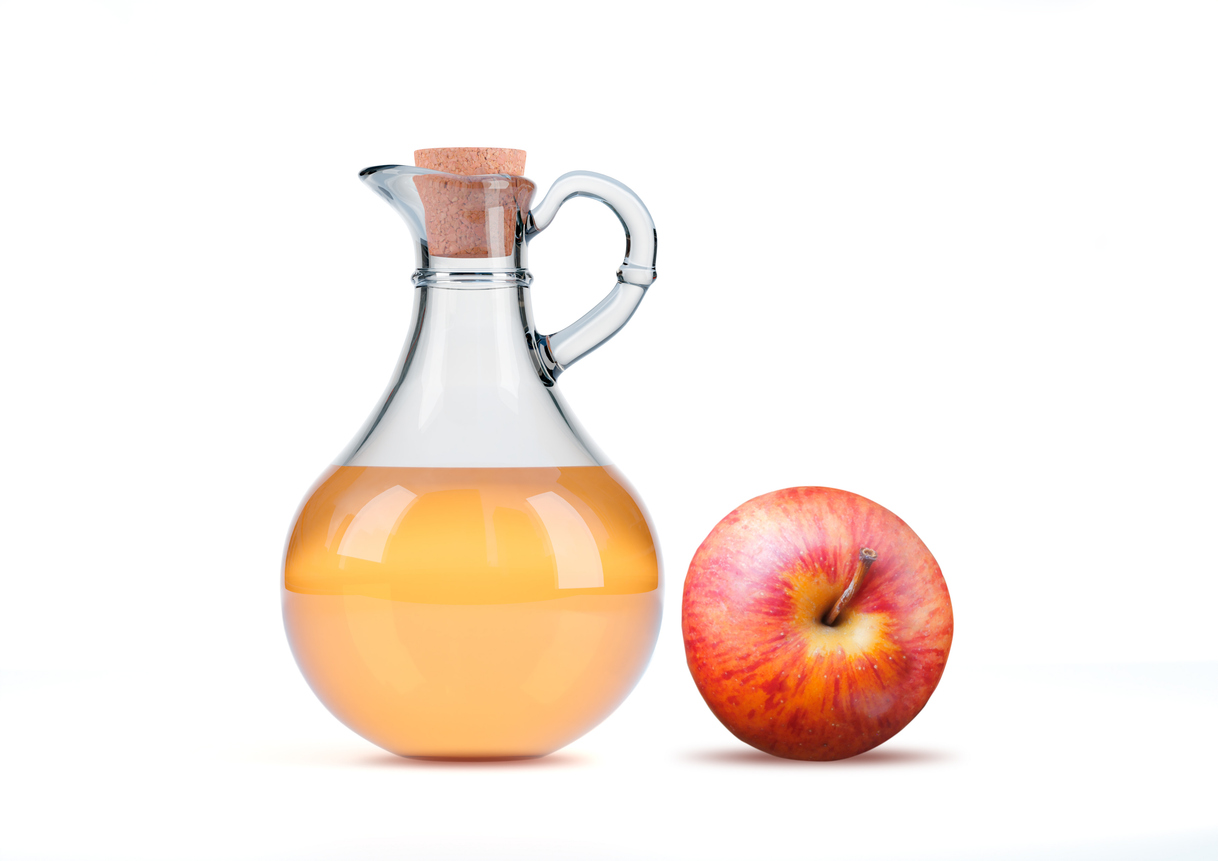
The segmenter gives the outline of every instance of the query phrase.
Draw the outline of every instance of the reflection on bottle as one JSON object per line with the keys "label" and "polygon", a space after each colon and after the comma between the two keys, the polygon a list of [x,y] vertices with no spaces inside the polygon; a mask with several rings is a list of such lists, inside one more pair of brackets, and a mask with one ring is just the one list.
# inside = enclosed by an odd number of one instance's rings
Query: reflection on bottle
{"label": "reflection on bottle", "polygon": [[599,550],[594,536],[581,515],[572,505],[556,493],[549,491],[526,499],[544,524],[553,553],[557,572],[557,589],[584,588],[595,588],[604,586],[604,574]]}
{"label": "reflection on bottle", "polygon": [[373,498],[360,509],[341,540],[338,555],[380,563],[383,559],[385,548],[393,529],[418,496],[399,485],[388,489]]}

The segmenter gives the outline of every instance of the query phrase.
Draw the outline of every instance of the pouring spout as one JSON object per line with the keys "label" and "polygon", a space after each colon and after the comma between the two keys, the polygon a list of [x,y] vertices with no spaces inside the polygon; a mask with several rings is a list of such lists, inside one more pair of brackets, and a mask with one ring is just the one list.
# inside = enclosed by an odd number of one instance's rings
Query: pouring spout
{"label": "pouring spout", "polygon": [[526,253],[525,229],[535,185],[525,177],[505,174],[461,175],[416,167],[385,165],[365,169],[359,176],[399,212],[418,241],[418,269],[434,268],[437,258],[442,259],[446,267],[462,270],[496,268],[524,268]]}
{"label": "pouring spout", "polygon": [[416,270],[429,267],[429,257],[426,230],[426,218],[423,203],[416,186],[412,180],[414,176],[431,174],[443,176],[439,172],[403,165],[382,165],[365,168],[359,174],[360,179],[393,207],[404,220],[413,237],[416,255]]}

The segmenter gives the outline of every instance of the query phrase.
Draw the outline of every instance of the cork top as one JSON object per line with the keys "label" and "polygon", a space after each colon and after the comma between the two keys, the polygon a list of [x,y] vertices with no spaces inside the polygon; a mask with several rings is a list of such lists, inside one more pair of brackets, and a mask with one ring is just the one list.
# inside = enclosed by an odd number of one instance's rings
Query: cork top
{"label": "cork top", "polygon": [[448,147],[415,150],[414,156],[417,167],[465,176],[500,174],[520,176],[524,173],[526,151],[517,149],[468,147]]}
{"label": "cork top", "polygon": [[524,243],[524,227],[535,185],[522,176],[526,153],[522,149],[455,147],[416,150],[415,166],[443,173],[418,175],[412,177],[423,205],[427,246],[431,256],[453,258],[498,258],[511,256]]}

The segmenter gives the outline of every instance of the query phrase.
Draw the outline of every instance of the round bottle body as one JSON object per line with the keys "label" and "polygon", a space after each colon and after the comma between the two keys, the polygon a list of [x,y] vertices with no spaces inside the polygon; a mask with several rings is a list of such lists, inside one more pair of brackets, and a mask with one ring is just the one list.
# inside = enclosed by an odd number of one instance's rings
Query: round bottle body
{"label": "round bottle body", "polygon": [[291,532],[284,564],[283,607],[288,640],[305,678],[326,707],[348,727],[384,749],[403,756],[483,759],[541,756],[572,742],[608,716],[634,687],[646,667],[657,638],[661,613],[660,564],[649,519],[630,485],[611,466],[558,467],[335,467],[325,474],[305,502]]}

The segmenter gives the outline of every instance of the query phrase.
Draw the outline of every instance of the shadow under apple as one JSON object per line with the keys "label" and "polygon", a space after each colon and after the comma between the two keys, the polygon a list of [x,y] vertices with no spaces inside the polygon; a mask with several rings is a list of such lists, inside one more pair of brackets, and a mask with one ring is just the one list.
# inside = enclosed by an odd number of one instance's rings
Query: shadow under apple
{"label": "shadow under apple", "polygon": [[724,765],[810,767],[820,766],[854,768],[859,767],[904,766],[945,764],[957,758],[950,752],[921,749],[897,748],[886,749],[881,747],[846,759],[824,762],[793,760],[774,756],[752,748],[698,751],[688,754],[685,759],[693,763]]}

